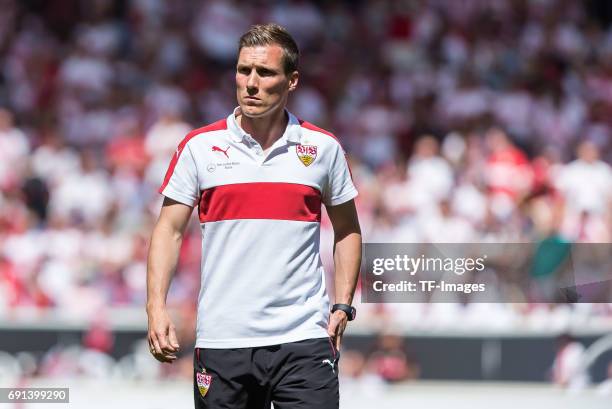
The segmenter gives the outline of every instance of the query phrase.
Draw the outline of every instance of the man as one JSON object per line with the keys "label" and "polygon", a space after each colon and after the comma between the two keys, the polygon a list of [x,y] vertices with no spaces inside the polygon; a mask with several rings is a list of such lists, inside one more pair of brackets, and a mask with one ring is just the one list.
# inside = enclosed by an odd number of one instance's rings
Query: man
{"label": "man", "polygon": [[[333,135],[297,118],[285,109],[288,95],[298,84],[298,48],[291,36],[280,25],[268,24],[252,27],[240,40],[236,76],[238,107],[227,118],[191,132],[181,143],[173,157],[160,191],[165,197],[159,219],[153,231],[148,262],[148,293],[149,341],[152,354],[161,362],[174,362],[179,345],[165,305],[166,295],[177,260],[183,231],[196,203],[203,233],[201,286],[198,303],[197,336],[194,358],[194,395],[196,408],[269,408],[272,401],[276,408],[337,408],[339,400],[337,372],[338,353],[347,321],[354,318],[355,311],[351,306],[361,259],[361,235],[353,198],[357,195],[343,151]],[[335,234],[335,304],[330,311],[323,268],[319,256],[319,234],[322,202],[326,206]]]}

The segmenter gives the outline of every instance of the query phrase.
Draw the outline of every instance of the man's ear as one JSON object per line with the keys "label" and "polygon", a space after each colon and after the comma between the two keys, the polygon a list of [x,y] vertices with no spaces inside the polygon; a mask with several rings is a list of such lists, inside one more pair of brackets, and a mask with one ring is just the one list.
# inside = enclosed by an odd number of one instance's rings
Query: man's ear
{"label": "man's ear", "polygon": [[289,76],[289,91],[294,91],[297,87],[299,79],[299,75],[298,71],[293,71]]}

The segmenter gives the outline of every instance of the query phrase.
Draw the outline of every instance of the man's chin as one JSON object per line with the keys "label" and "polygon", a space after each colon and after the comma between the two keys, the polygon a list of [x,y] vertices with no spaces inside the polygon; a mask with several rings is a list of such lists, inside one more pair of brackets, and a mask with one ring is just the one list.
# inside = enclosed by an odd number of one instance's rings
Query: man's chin
{"label": "man's chin", "polygon": [[256,118],[266,116],[266,114],[268,114],[270,110],[264,107],[258,106],[252,106],[246,105],[242,107],[241,106],[241,110],[242,114],[248,117],[252,118]]}

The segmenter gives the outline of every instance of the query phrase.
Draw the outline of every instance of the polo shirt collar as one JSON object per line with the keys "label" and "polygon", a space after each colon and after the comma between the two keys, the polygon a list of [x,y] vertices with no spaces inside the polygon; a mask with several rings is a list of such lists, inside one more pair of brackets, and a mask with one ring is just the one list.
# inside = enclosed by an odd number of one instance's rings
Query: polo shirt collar
{"label": "polo shirt collar", "polygon": [[[301,130],[301,126],[298,118],[286,109],[285,110],[289,119],[285,130],[281,138],[286,138],[288,142],[296,143],[300,143],[302,133]],[[232,140],[236,142],[242,142],[246,136],[251,136],[241,128],[236,119],[236,115],[240,114],[240,108],[238,105],[227,118],[227,127],[230,132]]]}

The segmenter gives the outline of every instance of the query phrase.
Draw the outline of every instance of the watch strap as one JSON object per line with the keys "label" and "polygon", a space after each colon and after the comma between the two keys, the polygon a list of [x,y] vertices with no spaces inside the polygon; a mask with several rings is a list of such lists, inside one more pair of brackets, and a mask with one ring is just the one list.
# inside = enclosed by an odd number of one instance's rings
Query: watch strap
{"label": "watch strap", "polygon": [[331,312],[333,313],[336,311],[340,310],[345,312],[349,321],[351,321],[355,319],[356,315],[356,311],[355,307],[352,306],[347,304],[334,304],[332,307]]}

